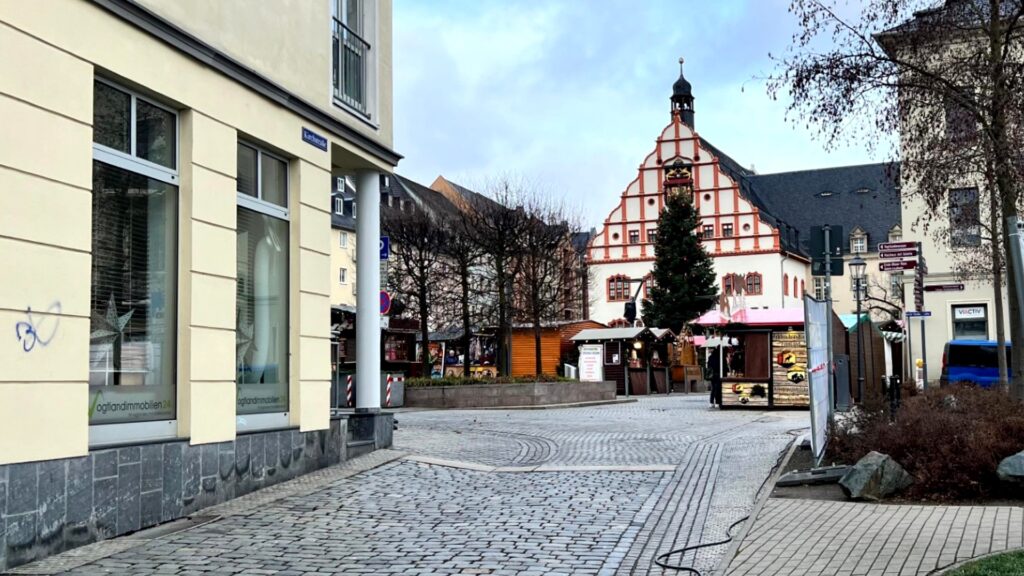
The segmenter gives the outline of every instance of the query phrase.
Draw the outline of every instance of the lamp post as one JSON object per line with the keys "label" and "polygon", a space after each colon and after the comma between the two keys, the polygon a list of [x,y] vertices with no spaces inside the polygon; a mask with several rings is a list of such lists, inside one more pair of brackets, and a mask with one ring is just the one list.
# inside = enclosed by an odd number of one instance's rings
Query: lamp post
{"label": "lamp post", "polygon": [[857,255],[849,261],[849,267],[853,276],[855,285],[857,338],[858,346],[858,376],[857,380],[858,388],[858,402],[864,402],[864,371],[863,328],[861,325],[863,281],[867,263],[861,256]]}

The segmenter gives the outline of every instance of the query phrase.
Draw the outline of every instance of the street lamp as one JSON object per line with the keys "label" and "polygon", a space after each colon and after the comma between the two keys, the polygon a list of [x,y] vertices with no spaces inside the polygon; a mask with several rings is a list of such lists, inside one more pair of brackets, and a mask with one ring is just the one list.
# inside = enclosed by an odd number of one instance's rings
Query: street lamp
{"label": "street lamp", "polygon": [[858,401],[864,402],[864,369],[863,328],[861,325],[863,282],[867,264],[865,260],[857,254],[849,261],[849,268],[854,279],[856,304],[856,318],[858,349]]}

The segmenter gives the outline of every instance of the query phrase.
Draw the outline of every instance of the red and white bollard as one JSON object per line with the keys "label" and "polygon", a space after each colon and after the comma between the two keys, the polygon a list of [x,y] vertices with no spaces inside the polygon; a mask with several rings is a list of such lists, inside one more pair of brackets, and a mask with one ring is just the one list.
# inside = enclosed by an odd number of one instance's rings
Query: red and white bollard
{"label": "red and white bollard", "polygon": [[347,389],[346,391],[347,403],[347,407],[353,407],[353,377],[351,374],[346,376],[346,385]]}
{"label": "red and white bollard", "polygon": [[393,378],[391,374],[388,374],[386,380],[386,389],[385,406],[390,408],[391,404],[391,394]]}

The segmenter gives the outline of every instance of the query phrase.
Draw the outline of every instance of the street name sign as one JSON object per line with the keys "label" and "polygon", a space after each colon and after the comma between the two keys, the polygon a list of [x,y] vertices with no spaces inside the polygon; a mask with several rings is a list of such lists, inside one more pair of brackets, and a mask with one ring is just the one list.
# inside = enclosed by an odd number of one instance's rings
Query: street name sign
{"label": "street name sign", "polygon": [[932,285],[924,286],[924,291],[931,292],[961,291],[965,290],[965,285],[961,283],[957,284],[948,284]]}
{"label": "street name sign", "polygon": [[912,250],[885,250],[879,252],[879,259],[893,259],[916,258],[918,255],[918,251],[914,249]]}
{"label": "street name sign", "polygon": [[879,270],[884,272],[891,271],[916,269],[917,265],[917,262],[913,260],[896,260],[892,261],[879,262]]}
{"label": "street name sign", "polygon": [[931,311],[908,311],[904,313],[906,318],[916,318],[914,317],[920,318],[929,317],[932,315]]}
{"label": "street name sign", "polygon": [[878,250],[881,251],[904,250],[917,250],[917,242],[905,241],[907,242],[887,242],[878,244]]}

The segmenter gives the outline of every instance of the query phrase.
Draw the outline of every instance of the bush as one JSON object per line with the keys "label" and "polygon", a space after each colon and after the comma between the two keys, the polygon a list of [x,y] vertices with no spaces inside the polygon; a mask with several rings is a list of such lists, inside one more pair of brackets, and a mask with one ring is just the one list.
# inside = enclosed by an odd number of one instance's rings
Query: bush
{"label": "bush", "polygon": [[1004,391],[965,387],[951,387],[932,390],[905,400],[894,422],[885,410],[856,410],[830,432],[829,453],[834,461],[852,464],[872,450],[889,455],[903,466],[916,480],[907,493],[908,497],[930,500],[974,499],[994,496],[1000,492],[1000,482],[996,473],[998,465],[1003,458],[1024,450],[1024,404],[1012,399]]}
{"label": "bush", "polygon": [[441,378],[427,378],[423,377],[413,378],[406,378],[405,383],[406,387],[430,387],[487,384],[502,384],[519,383],[575,381],[572,379],[559,376],[543,374],[539,376],[498,377],[492,378],[471,378],[452,376],[448,376]]}

